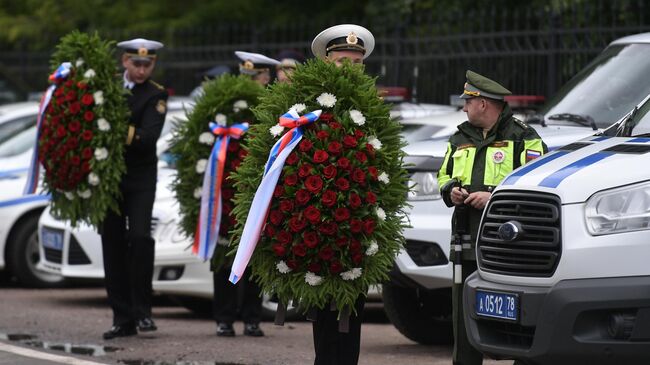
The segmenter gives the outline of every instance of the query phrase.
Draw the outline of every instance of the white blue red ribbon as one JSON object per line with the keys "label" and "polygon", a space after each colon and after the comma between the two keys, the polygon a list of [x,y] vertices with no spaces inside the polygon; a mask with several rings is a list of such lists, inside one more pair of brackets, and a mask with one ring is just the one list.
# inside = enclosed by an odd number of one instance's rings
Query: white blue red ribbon
{"label": "white blue red ribbon", "polygon": [[49,80],[54,83],[48,87],[48,88],[41,98],[38,111],[36,140],[34,146],[26,183],[25,187],[23,191],[23,195],[34,194],[37,188],[39,180],[39,172],[40,164],[38,159],[39,155],[38,145],[43,121],[52,96],[58,85],[61,81],[66,79],[69,75],[71,67],[71,62],[64,62],[49,76]]}
{"label": "white blue red ribbon", "polygon": [[222,197],[221,190],[227,154],[227,150],[230,138],[240,139],[248,129],[248,123],[235,124],[229,127],[210,122],[210,128],[211,132],[216,135],[216,140],[208,160],[207,166],[203,181],[199,219],[197,225],[192,251],[195,254],[201,259],[206,260],[210,259],[213,254],[217,244],[221,220],[222,210]]}
{"label": "white blue red ribbon", "polygon": [[280,117],[279,122],[283,127],[292,128],[279,139],[271,149],[262,180],[255,194],[244,226],[242,235],[232,267],[229,280],[234,284],[241,278],[248,264],[259,239],[266,219],[272,197],[283,169],[286,159],[303,137],[302,127],[318,120],[321,114],[321,109],[300,116],[292,109]]}

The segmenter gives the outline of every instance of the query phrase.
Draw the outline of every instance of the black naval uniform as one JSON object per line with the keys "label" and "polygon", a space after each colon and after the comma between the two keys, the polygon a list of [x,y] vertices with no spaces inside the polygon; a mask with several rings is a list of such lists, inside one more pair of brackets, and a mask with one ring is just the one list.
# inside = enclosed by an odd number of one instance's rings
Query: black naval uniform
{"label": "black naval uniform", "polygon": [[121,197],[119,203],[120,215],[110,210],[101,228],[105,281],[109,302],[113,311],[113,325],[134,328],[137,320],[151,317],[151,304],[154,249],[155,242],[151,236],[151,220],[157,180],[157,162],[156,143],[161,133],[165,118],[168,94],[162,86],[150,80],[134,85],[128,98],[128,105],[131,112],[125,159],[127,170],[120,183]]}

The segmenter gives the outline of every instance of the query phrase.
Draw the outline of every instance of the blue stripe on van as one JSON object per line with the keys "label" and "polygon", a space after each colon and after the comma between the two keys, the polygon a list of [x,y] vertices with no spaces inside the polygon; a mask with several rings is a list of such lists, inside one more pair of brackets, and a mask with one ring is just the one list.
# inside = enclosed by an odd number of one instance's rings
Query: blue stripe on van
{"label": "blue stripe on van", "polygon": [[556,159],[565,155],[571,151],[553,151],[555,152],[546,155],[540,158],[534,160],[525,165],[509,175],[502,183],[502,185],[511,185],[515,184],[518,179],[537,168],[542,166]]}
{"label": "blue stripe on van", "polygon": [[598,152],[591,155],[587,156],[568,165],[551,174],[540,182],[539,186],[554,188],[558,186],[563,180],[579,171],[583,168],[589,166],[615,154],[616,153],[602,152]]}

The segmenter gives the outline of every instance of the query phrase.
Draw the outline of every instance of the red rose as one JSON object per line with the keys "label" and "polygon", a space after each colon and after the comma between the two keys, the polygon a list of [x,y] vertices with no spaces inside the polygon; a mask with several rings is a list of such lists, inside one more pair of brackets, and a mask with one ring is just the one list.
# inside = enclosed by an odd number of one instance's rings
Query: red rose
{"label": "red rose", "polygon": [[310,140],[304,139],[300,142],[299,146],[299,150],[303,152],[307,152],[311,150],[313,146],[312,142]]}
{"label": "red rose", "polygon": [[337,222],[339,222],[347,220],[350,218],[350,213],[348,209],[343,207],[339,208],[337,208],[334,213],[334,217]]}
{"label": "red rose", "polygon": [[335,242],[338,247],[342,247],[347,245],[348,243],[348,238],[346,237],[338,237],[335,241]]}
{"label": "red rose", "polygon": [[77,114],[80,112],[81,108],[81,106],[79,102],[74,102],[69,105],[69,112],[72,114]]}
{"label": "red rose", "polygon": [[280,232],[279,230],[275,236],[275,237],[278,242],[284,245],[286,245],[292,241],[292,236],[288,231],[282,230]]}
{"label": "red rose", "polygon": [[330,179],[335,177],[337,174],[337,170],[335,166],[333,165],[327,165],[323,170],[323,174],[326,178]]}
{"label": "red rose", "polygon": [[312,272],[313,273],[319,273],[321,269],[321,265],[317,262],[313,262],[308,265],[308,271]]}
{"label": "red rose", "polygon": [[355,138],[359,139],[365,135],[361,130],[357,129],[354,132],[354,134]]}
{"label": "red rose", "polygon": [[341,153],[342,149],[342,144],[336,141],[333,141],[329,143],[328,147],[328,151],[333,155],[338,155]]}
{"label": "red rose", "polygon": [[319,231],[324,234],[326,235],[330,235],[331,236],[336,234],[338,230],[338,226],[336,223],[329,221],[330,222],[325,222],[320,225],[319,227]]}
{"label": "red rose", "polygon": [[307,223],[305,219],[301,219],[297,217],[294,217],[289,220],[289,226],[291,230],[295,233],[302,231],[305,227],[306,227]]}
{"label": "red rose", "polygon": [[273,195],[274,197],[278,197],[282,196],[285,192],[284,187],[283,185],[277,185],[274,191]]}
{"label": "red rose", "polygon": [[282,200],[280,203],[280,210],[284,212],[289,212],[293,211],[294,205],[293,201],[289,200]]}
{"label": "red rose", "polygon": [[297,244],[292,247],[292,252],[293,252],[295,256],[304,257],[306,254],[306,247],[302,244]]}
{"label": "red rose", "polygon": [[343,191],[347,191],[349,188],[350,187],[349,182],[348,180],[342,177],[336,180],[335,184],[339,190]]}
{"label": "red rose", "polygon": [[354,233],[359,233],[362,231],[363,227],[363,223],[361,220],[357,219],[352,219],[350,222],[350,231]]}
{"label": "red rose", "polygon": [[82,150],[82,157],[86,160],[90,159],[93,155],[93,152],[91,148],[87,147]]}
{"label": "red rose", "polygon": [[352,176],[352,180],[360,184],[364,185],[366,181],[366,175],[364,171],[359,168],[355,168],[353,171]]}
{"label": "red rose", "polygon": [[69,122],[68,128],[71,132],[75,133],[79,131],[81,128],[81,123],[75,120],[70,123]]}
{"label": "red rose", "polygon": [[364,163],[367,162],[367,155],[363,152],[359,151],[355,153],[355,159],[359,161],[360,163]]}
{"label": "red rose", "polygon": [[321,259],[325,261],[329,261],[334,255],[334,250],[329,246],[327,246],[320,250],[320,251],[318,255]]}
{"label": "red rose", "polygon": [[240,146],[239,142],[236,140],[231,140],[229,143],[227,148],[228,152],[235,152],[239,150]]}
{"label": "red rose", "polygon": [[67,150],[74,149],[78,146],[79,143],[77,138],[75,137],[70,137],[66,142]]}
{"label": "red rose", "polygon": [[352,261],[357,265],[361,263],[363,258],[363,254],[359,253],[352,255]]}
{"label": "red rose", "polygon": [[94,99],[92,95],[90,94],[84,94],[81,99],[82,103],[83,104],[87,106],[91,105],[94,101]]}
{"label": "red rose", "polygon": [[316,193],[320,192],[323,186],[323,182],[320,176],[309,176],[305,181],[305,187],[312,193]]}
{"label": "red rose", "polygon": [[66,101],[72,101],[76,99],[77,97],[77,95],[75,91],[74,90],[69,90],[65,96]]}
{"label": "red rose", "polygon": [[82,139],[86,141],[88,141],[92,140],[93,136],[93,134],[91,130],[85,130],[82,134]]}
{"label": "red rose", "polygon": [[323,192],[321,199],[322,204],[327,207],[331,207],[335,205],[337,200],[337,196],[335,192],[331,190],[327,190]]}
{"label": "red rose", "polygon": [[54,93],[55,96],[58,97],[62,96],[64,93],[64,92],[63,88],[59,87],[58,87]]}
{"label": "red rose", "polygon": [[343,157],[338,159],[337,164],[338,167],[345,170],[349,169],[351,166],[350,160],[347,158]]}
{"label": "red rose", "polygon": [[269,214],[269,219],[271,223],[275,225],[279,225],[283,220],[283,213],[278,210],[272,210]]}
{"label": "red rose", "polygon": [[342,125],[337,122],[332,121],[332,122],[329,123],[329,127],[334,130],[340,129]]}
{"label": "red rose", "polygon": [[348,148],[353,148],[357,146],[358,144],[357,140],[352,136],[350,135],[346,135],[343,139],[343,145]]}
{"label": "red rose", "polygon": [[353,192],[351,192],[349,198],[349,206],[354,209],[356,209],[360,207],[362,203],[362,201],[359,195]]}
{"label": "red rose", "polygon": [[[77,83],[77,88],[82,89],[80,90],[85,90],[87,88],[87,84],[83,82],[82,83],[81,81]],[[87,93],[86,95],[88,95]]]}
{"label": "red rose", "polygon": [[370,156],[374,157],[375,155],[375,151],[374,147],[370,144],[367,143],[366,145],[366,149]]}
{"label": "red rose", "polygon": [[319,117],[319,121],[320,120],[324,122],[328,122],[332,120],[333,116],[331,113],[324,113]]}
{"label": "red rose", "polygon": [[72,79],[68,79],[70,80],[67,80],[64,84],[65,87],[69,88],[73,86],[74,85],[74,81]]}
{"label": "red rose", "polygon": [[313,167],[309,164],[305,163],[299,166],[298,173],[299,176],[304,178],[310,175]]}
{"label": "red rose", "polygon": [[321,163],[327,161],[329,157],[328,153],[326,151],[322,150],[318,149],[320,150],[316,150],[313,156],[313,162],[316,163]]}
{"label": "red rose", "polygon": [[377,198],[375,194],[374,193],[369,191],[369,192],[366,193],[366,201],[367,203],[372,205],[376,203]]}
{"label": "red rose", "polygon": [[308,191],[304,189],[301,189],[296,192],[296,202],[300,205],[304,205],[311,199],[311,195]]}
{"label": "red rose", "polygon": [[292,270],[295,270],[298,266],[298,262],[296,260],[290,259],[286,261],[287,266]]}
{"label": "red rose", "polygon": [[368,172],[371,176],[373,180],[377,180],[378,176],[378,171],[376,167],[372,166],[368,167]]}
{"label": "red rose", "polygon": [[297,163],[299,159],[296,153],[295,152],[291,152],[293,153],[290,153],[285,162],[290,165],[293,165]]}
{"label": "red rose", "polygon": [[375,229],[376,223],[374,220],[368,219],[363,221],[363,228],[364,232],[368,235],[373,233],[374,229]]}
{"label": "red rose", "polygon": [[272,246],[272,248],[276,256],[282,257],[283,256],[286,254],[286,250],[285,247],[279,244],[276,244]]}
{"label": "red rose", "polygon": [[332,261],[330,264],[330,265],[329,269],[332,274],[337,274],[341,272],[343,268],[342,263],[341,265],[340,261]]}
{"label": "red rose", "polygon": [[247,151],[243,149],[239,149],[238,153],[238,157],[241,159],[242,159],[247,155]]}
{"label": "red rose", "polygon": [[362,247],[360,241],[355,239],[351,239],[350,241],[349,248],[350,252],[355,253],[357,253],[361,251]]}
{"label": "red rose", "polygon": [[329,133],[327,131],[323,130],[317,132],[316,137],[321,140],[325,140],[329,137]]}
{"label": "red rose", "polygon": [[304,213],[304,217],[308,220],[313,224],[315,224],[319,222],[321,215],[321,213],[315,206],[311,205],[305,209]]}
{"label": "red rose", "polygon": [[267,237],[274,237],[276,232],[276,231],[273,225],[267,224],[264,228],[264,232]]}
{"label": "red rose", "polygon": [[51,120],[51,124],[53,127],[58,125],[60,123],[61,117],[59,116],[52,116],[50,122]]}
{"label": "red rose", "polygon": [[318,234],[312,231],[308,231],[304,233],[303,238],[305,245],[310,248],[316,248],[319,242]]}
{"label": "red rose", "polygon": [[298,178],[299,177],[295,174],[293,174],[285,176],[284,181],[285,184],[289,186],[293,186],[297,184]]}
{"label": "red rose", "polygon": [[78,156],[72,156],[70,161],[71,161],[72,164],[76,166],[80,165],[81,161],[80,157]]}
{"label": "red rose", "polygon": [[56,104],[59,106],[63,104],[65,101],[66,100],[62,97],[58,97],[56,100]]}

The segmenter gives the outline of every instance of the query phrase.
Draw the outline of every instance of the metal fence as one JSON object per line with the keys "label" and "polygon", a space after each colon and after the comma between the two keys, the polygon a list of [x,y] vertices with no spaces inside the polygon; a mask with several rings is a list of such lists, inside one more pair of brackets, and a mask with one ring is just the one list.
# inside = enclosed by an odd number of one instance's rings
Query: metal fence
{"label": "metal fence", "polygon": [[[419,102],[449,103],[449,95],[456,94],[461,90],[466,69],[472,69],[501,82],[515,93],[550,96],[611,41],[622,36],[650,30],[650,24],[645,23],[650,9],[646,8],[644,0],[594,1],[558,1],[553,7],[527,6],[511,10],[499,8],[492,2],[472,11],[436,13],[424,11],[399,19],[374,19],[366,20],[338,19],[327,24],[317,24],[305,20],[278,27],[261,24],[224,24],[212,27],[169,31],[139,35],[164,40],[167,46],[159,61],[157,79],[180,94],[186,94],[201,82],[202,72],[220,63],[235,68],[237,61],[232,52],[239,50],[258,52],[273,56],[283,49],[296,49],[309,56],[311,39],[328,25],[350,21],[367,26],[376,35],[376,50],[367,61],[367,72],[378,77],[378,84],[407,87]],[[14,80],[30,90],[45,88],[50,52],[0,52],[0,64]],[[102,36],[114,39],[123,39],[133,36],[117,31]]]}

